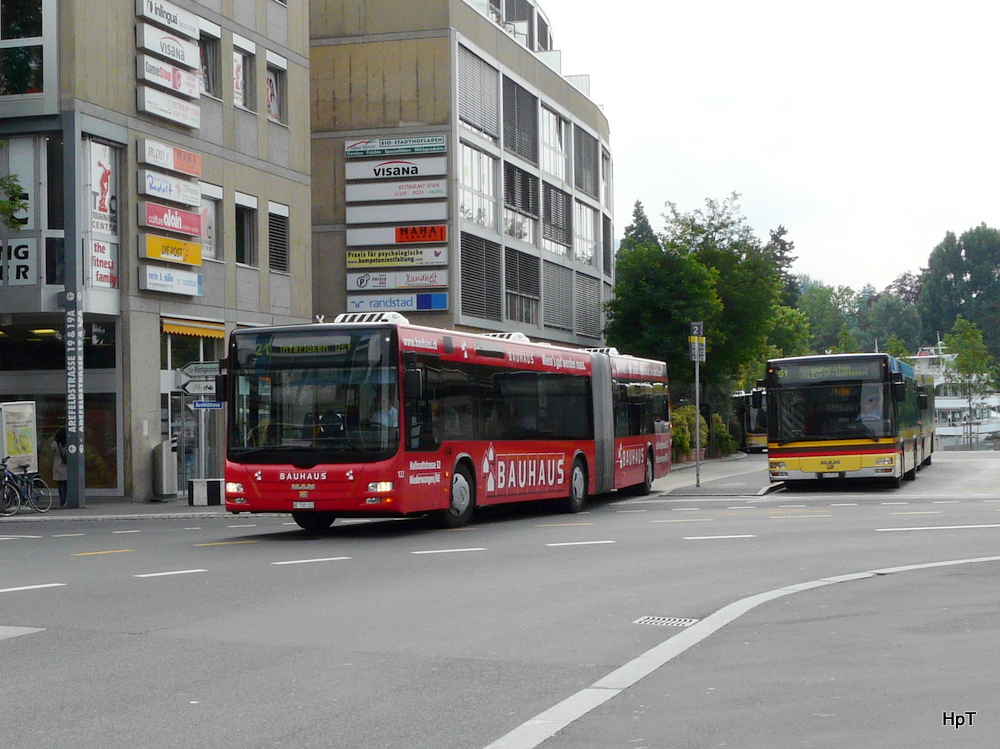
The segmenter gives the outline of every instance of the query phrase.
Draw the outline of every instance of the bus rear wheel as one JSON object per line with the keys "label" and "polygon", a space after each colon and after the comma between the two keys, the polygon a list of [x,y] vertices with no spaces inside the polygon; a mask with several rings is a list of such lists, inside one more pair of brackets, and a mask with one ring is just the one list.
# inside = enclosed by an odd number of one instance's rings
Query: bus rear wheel
{"label": "bus rear wheel", "polygon": [[574,462],[570,480],[569,495],[563,501],[563,509],[568,513],[578,513],[582,511],[586,503],[587,497],[587,475],[586,468],[582,459],[578,457]]}
{"label": "bus rear wheel", "polygon": [[305,531],[311,533],[319,533],[328,529],[337,517],[332,512],[322,512],[310,511],[308,512],[292,512],[292,519]]}
{"label": "bus rear wheel", "polygon": [[647,449],[644,471],[644,478],[643,482],[632,487],[634,495],[645,496],[651,493],[652,489],[652,485],[654,478],[654,466],[652,454]]}
{"label": "bus rear wheel", "polygon": [[435,517],[438,525],[445,528],[457,528],[465,526],[471,519],[475,508],[475,484],[467,466],[460,465],[455,468],[452,478],[449,506],[447,509],[439,511]]}

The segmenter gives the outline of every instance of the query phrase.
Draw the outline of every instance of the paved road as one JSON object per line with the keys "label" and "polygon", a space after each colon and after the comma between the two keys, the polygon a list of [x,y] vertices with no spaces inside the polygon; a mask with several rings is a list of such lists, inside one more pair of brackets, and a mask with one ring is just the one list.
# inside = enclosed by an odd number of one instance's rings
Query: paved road
{"label": "paved road", "polygon": [[[0,525],[0,659],[4,683],[24,701],[4,713],[4,747],[434,747],[550,747],[855,746],[993,746],[997,725],[995,689],[998,607],[992,583],[1000,568],[1000,462],[995,454],[939,454],[932,466],[901,490],[831,485],[765,494],[764,457],[706,464],[700,488],[687,468],[657,482],[653,497],[595,502],[587,515],[549,515],[540,508],[493,512],[465,530],[436,532],[417,522],[339,523],[326,536],[307,537],[282,517],[231,517],[209,510],[175,513],[100,508]],[[973,714],[971,726],[942,725],[949,713]],[[104,522],[59,522],[87,516]]]}

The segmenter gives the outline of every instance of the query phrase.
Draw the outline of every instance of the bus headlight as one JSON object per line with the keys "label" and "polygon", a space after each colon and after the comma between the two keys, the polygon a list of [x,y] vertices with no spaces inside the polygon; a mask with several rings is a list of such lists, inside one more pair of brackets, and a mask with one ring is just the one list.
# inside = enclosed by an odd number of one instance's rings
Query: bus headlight
{"label": "bus headlight", "polygon": [[383,481],[379,482],[371,482],[368,486],[368,492],[392,492],[394,489],[394,482],[390,481]]}
{"label": "bus headlight", "polygon": [[894,465],[895,459],[891,457],[883,457],[877,458],[875,464],[878,466],[890,466]]}
{"label": "bus headlight", "polygon": [[244,493],[244,488],[241,482],[226,482],[225,487],[225,492],[228,494],[240,494]]}
{"label": "bus headlight", "polygon": [[783,470],[786,468],[786,464],[783,462],[770,462],[770,470]]}

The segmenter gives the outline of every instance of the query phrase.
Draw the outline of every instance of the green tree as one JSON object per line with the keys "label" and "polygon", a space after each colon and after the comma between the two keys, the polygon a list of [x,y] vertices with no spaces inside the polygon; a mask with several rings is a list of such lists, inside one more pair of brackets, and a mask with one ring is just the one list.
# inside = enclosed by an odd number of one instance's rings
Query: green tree
{"label": "green tree", "polygon": [[775,310],[780,303],[782,289],[780,273],[771,254],[766,251],[740,211],[736,193],[723,201],[707,199],[705,208],[688,213],[681,213],[675,204],[667,202],[666,226],[663,239],[665,248],[671,248],[683,255],[693,256],[699,262],[716,272],[715,289],[723,307],[715,325],[705,320],[709,364],[703,369],[707,385],[734,380],[747,362],[761,359],[765,354],[768,336],[773,327]]}
{"label": "green tree", "polygon": [[854,353],[858,352],[859,348],[858,342],[851,331],[850,327],[845,322],[838,333],[837,344],[835,350],[836,353]]}
{"label": "green tree", "polygon": [[917,351],[922,340],[920,316],[915,306],[906,304],[901,297],[888,293],[883,293],[873,305],[866,312],[867,325],[864,334],[858,337],[863,350],[870,351],[885,350],[886,341],[894,335],[901,339],[904,347],[909,351]]}
{"label": "green tree", "polygon": [[899,336],[892,334],[885,342],[884,352],[898,358],[907,358],[910,354],[911,350],[907,348],[906,344]]}
{"label": "green tree", "polygon": [[947,233],[944,240],[931,252],[927,268],[922,273],[918,307],[922,319],[924,340],[935,340],[940,332],[951,329],[959,315],[977,324],[983,332],[985,342],[992,355],[1000,356],[1000,275],[996,272],[1000,264],[1000,231],[981,224],[956,237],[951,231]]}
{"label": "green tree", "polygon": [[957,384],[968,404],[969,414],[980,403],[986,395],[997,390],[997,373],[994,365],[995,361],[987,348],[982,331],[976,324],[959,315],[950,333],[945,336],[943,340],[947,353],[954,356],[945,366],[946,375],[950,381]]}
{"label": "green tree", "polygon": [[770,239],[763,249],[771,258],[780,276],[782,287],[782,304],[787,307],[795,307],[802,290],[799,280],[790,270],[797,257],[792,254],[794,250],[794,242],[790,241],[785,238],[787,231],[784,226],[779,225],[779,227],[770,231]]}
{"label": "green tree", "polygon": [[693,363],[689,361],[688,336],[691,322],[701,320],[709,328],[715,326],[723,308],[715,289],[716,273],[693,258],[655,245],[646,244],[620,250],[617,257],[615,297],[606,305],[607,321],[605,331],[608,343],[628,353],[666,361],[673,384],[693,383]]}
{"label": "green tree", "polygon": [[[21,224],[14,215],[27,209],[27,202],[22,199],[23,189],[19,182],[17,174],[0,175],[0,223],[7,229],[13,231],[20,231]],[[4,148],[6,144],[0,141],[0,148]]]}
{"label": "green tree", "polygon": [[636,201],[634,205],[631,224],[626,227],[619,251],[628,249],[638,246],[650,246],[661,247],[659,238],[648,220],[641,201]]}
{"label": "green tree", "polygon": [[811,334],[810,348],[815,354],[834,350],[837,346],[839,334],[842,327],[848,324],[848,317],[838,305],[835,291],[832,287],[821,284],[813,284],[806,287],[800,298],[798,308],[807,317]]}

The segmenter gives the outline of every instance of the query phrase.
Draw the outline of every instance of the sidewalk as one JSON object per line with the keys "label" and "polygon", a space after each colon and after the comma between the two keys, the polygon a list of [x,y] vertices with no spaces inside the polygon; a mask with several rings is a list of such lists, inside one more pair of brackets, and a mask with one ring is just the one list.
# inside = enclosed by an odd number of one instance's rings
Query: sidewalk
{"label": "sidewalk", "polygon": [[[737,453],[726,458],[706,460],[697,465],[693,462],[675,464],[668,475],[653,482],[653,494],[700,495],[755,494],[767,488],[766,456],[749,456],[743,453]],[[134,502],[127,498],[88,498],[84,508],[60,508],[57,503],[44,515],[23,508],[16,516],[0,518],[0,527],[7,524],[42,521],[89,521],[135,519],[169,519],[221,517],[226,515],[224,506],[192,506],[186,499]],[[700,475],[700,486],[695,486]]]}

